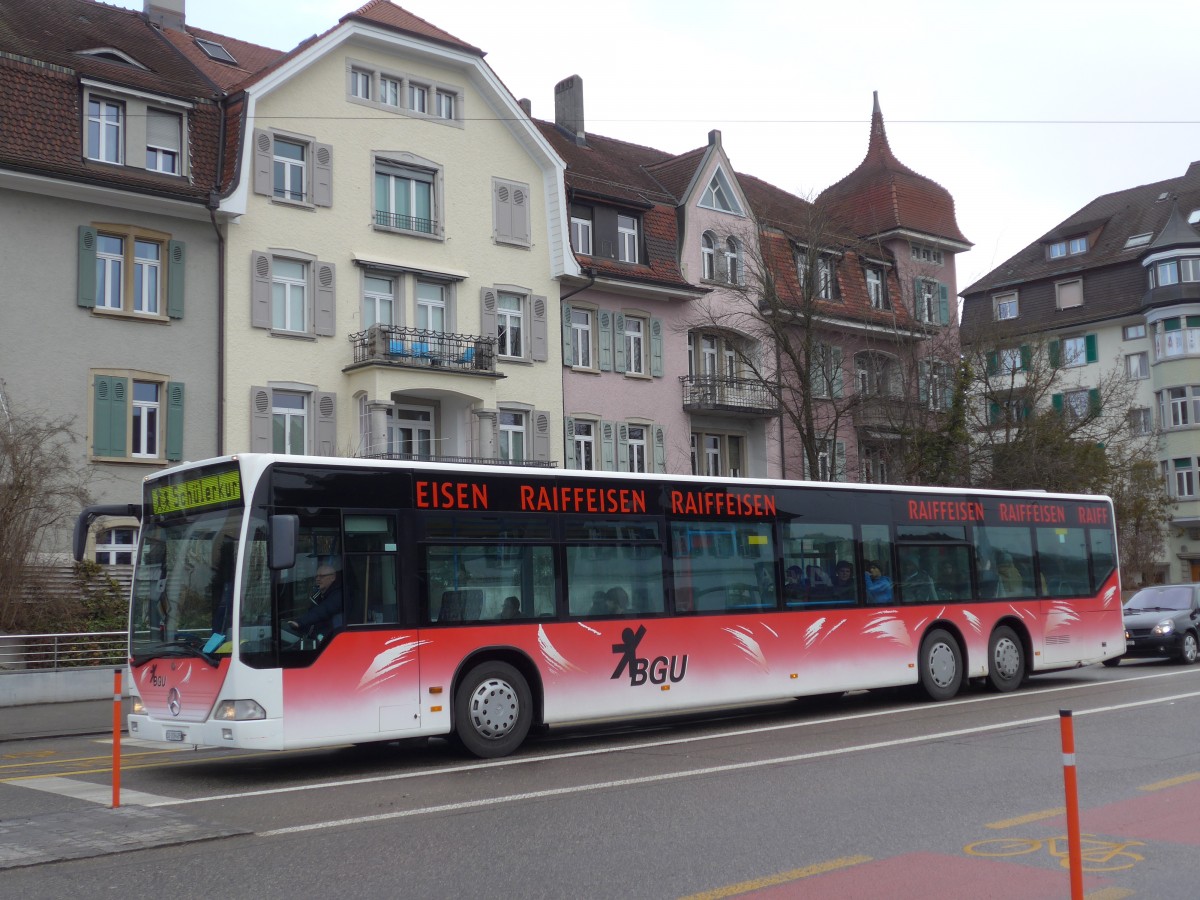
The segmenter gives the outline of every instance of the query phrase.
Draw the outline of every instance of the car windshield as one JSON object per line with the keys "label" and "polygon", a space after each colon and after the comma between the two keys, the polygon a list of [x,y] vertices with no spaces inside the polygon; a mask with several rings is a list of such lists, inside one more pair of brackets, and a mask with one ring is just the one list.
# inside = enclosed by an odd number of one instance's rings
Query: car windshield
{"label": "car windshield", "polygon": [[1144,589],[1135,594],[1126,604],[1124,609],[1128,612],[1145,611],[1178,611],[1190,609],[1193,589],[1191,586],[1174,586],[1170,587]]}
{"label": "car windshield", "polygon": [[142,528],[133,590],[130,623],[130,655],[136,664],[161,656],[196,656],[215,662],[217,655],[229,655],[230,618],[238,532],[244,512],[240,509],[229,509],[175,519],[166,524],[149,521]]}

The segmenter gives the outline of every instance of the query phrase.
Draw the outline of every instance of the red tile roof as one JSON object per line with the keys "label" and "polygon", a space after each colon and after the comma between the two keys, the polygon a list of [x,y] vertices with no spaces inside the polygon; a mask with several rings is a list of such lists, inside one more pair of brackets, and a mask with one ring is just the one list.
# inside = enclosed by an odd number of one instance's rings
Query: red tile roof
{"label": "red tile roof", "polygon": [[454,47],[482,57],[486,55],[484,51],[463,41],[423,19],[386,0],[371,0],[365,5],[343,17],[340,22],[358,19],[385,26],[401,32]]}

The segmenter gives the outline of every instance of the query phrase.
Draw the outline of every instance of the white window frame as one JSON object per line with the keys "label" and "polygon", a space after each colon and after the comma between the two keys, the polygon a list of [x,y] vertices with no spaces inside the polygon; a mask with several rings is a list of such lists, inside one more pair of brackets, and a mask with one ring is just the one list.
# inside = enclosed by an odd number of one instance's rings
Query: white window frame
{"label": "white window frame", "polygon": [[[161,382],[145,380],[131,380],[131,423],[130,456],[136,459],[158,459],[162,457],[162,443],[165,420],[163,413],[163,398],[164,386]],[[139,397],[139,389],[152,388],[153,398]]]}
{"label": "white window frame", "polygon": [[[436,333],[444,333],[448,332],[449,310],[446,285],[436,282],[418,279],[415,288],[415,322],[417,328]],[[437,296],[422,296],[423,291],[437,291]]]}
{"label": "white window frame", "polygon": [[[99,565],[132,565],[136,549],[139,528],[130,526],[115,526],[98,531],[95,545],[94,560]],[[121,560],[118,556],[127,556],[128,560]],[[123,536],[127,536],[128,540],[119,540]]]}
{"label": "white window frame", "polygon": [[[272,142],[272,191],[274,199],[300,203],[310,203],[308,177],[308,159],[312,145],[304,141],[275,135]],[[299,148],[301,152],[301,159],[279,155],[280,145]],[[298,174],[301,188],[299,197],[289,185],[294,184]]]}
{"label": "white window frame", "polygon": [[[441,165],[406,152],[376,155],[373,173],[371,199],[375,229],[442,240],[443,173]],[[417,185],[428,185],[428,218],[416,215],[421,197]],[[396,197],[406,195],[407,212],[402,213]],[[381,186],[385,189],[384,197],[380,196]]]}
{"label": "white window frame", "polygon": [[1174,476],[1175,497],[1179,499],[1190,499],[1197,496],[1196,487],[1196,465],[1194,457],[1172,459],[1171,465]]}
{"label": "white window frame", "polygon": [[438,118],[452,121],[455,120],[455,111],[457,104],[457,95],[451,92],[439,89],[435,91],[435,113]]}
{"label": "white window frame", "polygon": [[997,350],[997,370],[1000,375],[1008,376],[1020,371],[1023,369],[1021,355],[1021,351],[1019,347],[1008,347]]}
{"label": "white window frame", "polygon": [[1126,368],[1127,380],[1135,381],[1148,379],[1150,376],[1148,351],[1142,351],[1142,352],[1126,355]]}
{"label": "white window frame", "polygon": [[[520,294],[506,291],[498,291],[496,303],[497,335],[497,354],[509,358],[524,358],[527,330],[525,326],[526,297]],[[515,309],[510,305],[516,303]]]}
{"label": "white window frame", "polygon": [[593,339],[595,315],[593,310],[587,308],[571,307],[571,348],[572,354],[571,365],[575,368],[594,369]]}
{"label": "white window frame", "polygon": [[621,262],[636,264],[639,262],[638,255],[638,221],[636,217],[617,214],[618,258]]}
{"label": "white window frame", "polygon": [[[627,431],[628,471],[633,472],[647,473],[648,426],[637,424],[627,424]],[[635,431],[640,434],[635,437]]]}
{"label": "white window frame", "polygon": [[910,243],[911,258],[915,261],[941,266],[944,262],[943,250],[922,244]]}
{"label": "white window frame", "polygon": [[[311,405],[311,395],[305,392],[271,389],[272,413],[272,452],[290,455],[303,455],[308,453],[310,425],[308,413]],[[301,428],[300,448],[293,448],[290,442],[293,423],[298,420]],[[279,423],[283,425],[282,445],[276,442],[276,427]],[[298,401],[299,406],[278,405],[281,398],[288,398],[293,402]]]}
{"label": "white window frame", "polygon": [[411,111],[424,115],[428,115],[429,96],[430,88],[424,84],[416,83],[409,81],[407,87],[407,108]]}
{"label": "white window frame", "polygon": [[648,375],[646,366],[649,323],[648,319],[642,316],[626,314],[624,317],[625,331],[623,338],[625,346],[626,374],[631,375]]}
{"label": "white window frame", "polygon": [[732,285],[740,285],[742,281],[742,270],[741,259],[742,255],[740,243],[732,236],[726,239],[724,251],[725,273],[725,280]]}
{"label": "white window frame", "polygon": [[[181,160],[183,116],[175,112],[150,108],[146,110],[147,120],[147,139],[145,168],[149,171],[172,175],[181,174]],[[152,121],[170,117],[175,127],[175,145],[170,147],[150,143],[149,134]]]}
{"label": "white window frame", "polygon": [[351,96],[359,99],[368,101],[372,100],[372,84],[374,77],[372,72],[356,67],[351,67],[349,75],[350,81],[349,87]]}
{"label": "white window frame", "polygon": [[[134,285],[133,312],[144,315],[160,316],[163,278],[163,244],[156,241],[134,238]],[[141,255],[141,247],[152,247],[157,254],[153,257]]]}
{"label": "white window frame", "polygon": [[[168,272],[166,265],[170,244],[170,235],[127,226],[101,223],[92,225],[96,231],[96,301],[94,309],[105,314],[123,314],[145,319],[164,320]],[[143,245],[151,245],[157,248],[157,259],[138,254]],[[108,241],[119,241],[120,251],[100,249]]]}
{"label": "white window frame", "polygon": [[994,295],[994,320],[1001,321],[1018,318],[1019,314],[1019,297],[1017,292],[1011,292],[1009,293]]}
{"label": "white window frame", "polygon": [[[500,459],[512,461],[528,459],[528,429],[529,413],[522,410],[514,410],[500,408],[497,415],[498,445],[497,450]],[[514,449],[520,449],[521,453],[518,457],[514,455]],[[514,446],[514,439],[520,444],[519,448]]]}
{"label": "white window frame", "polygon": [[1153,429],[1153,420],[1150,408],[1146,407],[1135,407],[1130,410],[1129,415],[1129,421],[1132,432],[1137,435],[1147,435],[1151,433]]}
{"label": "white window frame", "polygon": [[1072,419],[1085,419],[1089,412],[1090,397],[1088,389],[1078,389],[1063,393],[1063,408]]}
{"label": "white window frame", "polygon": [[710,232],[703,232],[701,244],[702,274],[702,280],[713,281],[716,277],[716,237]]}
{"label": "white window frame", "polygon": [[[368,272],[364,274],[362,324],[365,329],[375,324],[389,326],[396,324],[397,279],[391,276]],[[371,281],[383,282],[388,286],[386,291],[371,288]],[[387,313],[386,320],[380,311],[386,307]]]}
{"label": "white window frame", "polygon": [[699,207],[743,216],[743,210],[738,202],[737,197],[722,168],[718,166],[698,202]]}
{"label": "white window frame", "polygon": [[864,268],[864,275],[869,302],[873,309],[883,310],[890,307],[886,301],[885,284],[885,278],[883,270],[874,266],[869,266]]}
{"label": "white window frame", "polygon": [[[97,284],[96,309],[101,310],[122,311],[124,307],[124,280],[125,248],[128,237],[124,235],[114,235],[98,231],[96,248]],[[101,248],[106,241],[116,241],[119,245],[119,250]]]}
{"label": "white window frame", "polygon": [[[123,164],[125,156],[126,111],[125,104],[119,101],[96,95],[89,95],[87,102],[87,113],[86,154],[89,159],[114,164]],[[115,147],[109,148],[108,136],[114,136]],[[108,114],[115,112],[115,119]],[[95,143],[93,143],[93,131],[95,136]]]}
{"label": "white window frame", "polygon": [[917,320],[923,323],[932,324],[937,322],[939,318],[938,310],[939,300],[936,280],[922,278],[918,281],[921,287],[921,295],[915,298],[915,312]]}
{"label": "white window frame", "polygon": [[572,215],[570,221],[570,239],[572,248],[576,254],[592,256],[592,219]]}
{"label": "white window frame", "polygon": [[577,469],[584,470],[597,470],[596,439],[596,432],[599,426],[594,420],[584,419],[574,419],[573,424],[573,444],[575,464]]}
{"label": "white window frame", "polygon": [[[271,273],[271,317],[272,329],[280,332],[309,333],[309,303],[310,299],[309,282],[311,275],[311,266],[308,261],[288,257],[276,256],[272,258]],[[284,266],[299,266],[301,275],[285,274],[282,270]],[[297,307],[295,302],[299,300],[300,321],[298,327],[294,320]]]}
{"label": "white window frame", "polygon": [[1062,339],[1061,348],[1061,355],[1063,368],[1081,367],[1087,364],[1086,336],[1075,336]]}
{"label": "white window frame", "polygon": [[402,101],[404,97],[404,87],[401,79],[381,74],[380,79],[379,101],[382,106],[398,110],[402,108]]}
{"label": "white window frame", "polygon": [[1147,337],[1147,328],[1145,324],[1124,325],[1123,332],[1123,339],[1128,340],[1141,339]]}

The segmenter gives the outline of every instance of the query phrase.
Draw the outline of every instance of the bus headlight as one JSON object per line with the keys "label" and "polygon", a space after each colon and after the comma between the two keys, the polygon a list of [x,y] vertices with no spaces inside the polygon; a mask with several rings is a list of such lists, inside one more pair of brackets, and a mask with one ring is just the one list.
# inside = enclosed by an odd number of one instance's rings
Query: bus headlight
{"label": "bus headlight", "polygon": [[131,698],[131,704],[130,715],[145,715],[146,713],[145,707],[141,697],[137,695],[133,695]]}
{"label": "bus headlight", "polygon": [[218,703],[215,709],[213,717],[218,720],[227,721],[240,721],[266,719],[266,713],[262,706],[253,700],[225,700]]}
{"label": "bus headlight", "polygon": [[1175,629],[1175,622],[1171,619],[1167,619],[1158,623],[1152,630],[1153,635],[1166,636],[1172,634]]}

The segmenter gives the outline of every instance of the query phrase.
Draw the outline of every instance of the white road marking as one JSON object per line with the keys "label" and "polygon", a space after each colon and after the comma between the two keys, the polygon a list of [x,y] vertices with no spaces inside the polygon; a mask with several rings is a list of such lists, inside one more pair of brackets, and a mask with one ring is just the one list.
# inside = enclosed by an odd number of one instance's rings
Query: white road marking
{"label": "white road marking", "polygon": [[[25,779],[14,779],[6,783],[9,784],[104,805],[112,804],[112,784],[97,784],[56,776],[35,776]],[[161,806],[176,802],[173,798],[130,790],[121,789],[119,798],[122,805]]]}

